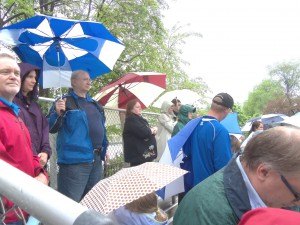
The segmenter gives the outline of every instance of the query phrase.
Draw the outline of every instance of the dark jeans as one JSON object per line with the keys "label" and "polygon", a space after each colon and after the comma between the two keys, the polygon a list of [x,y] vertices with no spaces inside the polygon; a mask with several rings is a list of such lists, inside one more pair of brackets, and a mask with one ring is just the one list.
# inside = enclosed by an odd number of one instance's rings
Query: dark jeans
{"label": "dark jeans", "polygon": [[59,167],[58,180],[57,178],[58,186],[58,191],[61,193],[77,202],[78,202],[83,198],[86,193],[91,190],[93,186],[101,180],[102,176],[102,162],[99,154],[95,153],[94,156],[94,163],[66,164],[60,164]]}

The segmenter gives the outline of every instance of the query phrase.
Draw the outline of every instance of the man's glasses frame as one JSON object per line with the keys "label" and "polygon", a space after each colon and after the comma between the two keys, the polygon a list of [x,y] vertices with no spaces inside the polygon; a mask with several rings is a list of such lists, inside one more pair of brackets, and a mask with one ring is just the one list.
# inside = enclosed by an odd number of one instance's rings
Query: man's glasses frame
{"label": "man's glasses frame", "polygon": [[280,175],[282,181],[292,194],[294,195],[295,199],[294,198],[293,202],[296,202],[300,200],[300,193],[299,193],[296,191],[294,189],[290,183],[289,183],[285,177],[286,176]]}

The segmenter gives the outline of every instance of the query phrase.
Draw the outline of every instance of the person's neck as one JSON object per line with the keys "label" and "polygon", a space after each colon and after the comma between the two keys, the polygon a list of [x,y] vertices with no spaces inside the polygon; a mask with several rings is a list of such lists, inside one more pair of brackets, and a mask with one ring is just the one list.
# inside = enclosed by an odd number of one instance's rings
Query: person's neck
{"label": "person's neck", "polygon": [[209,110],[208,114],[206,115],[211,116],[215,118],[219,121],[220,121],[224,118],[223,117],[220,113],[218,113],[212,110]]}
{"label": "person's neck", "polygon": [[0,95],[0,98],[4,99],[9,102],[11,102],[9,103],[13,102],[14,96],[4,96]]}
{"label": "person's neck", "polygon": [[87,92],[81,92],[77,90],[74,90],[75,94],[79,97],[86,98]]}
{"label": "person's neck", "polygon": [[25,97],[27,97],[29,92],[22,91],[22,95]]}

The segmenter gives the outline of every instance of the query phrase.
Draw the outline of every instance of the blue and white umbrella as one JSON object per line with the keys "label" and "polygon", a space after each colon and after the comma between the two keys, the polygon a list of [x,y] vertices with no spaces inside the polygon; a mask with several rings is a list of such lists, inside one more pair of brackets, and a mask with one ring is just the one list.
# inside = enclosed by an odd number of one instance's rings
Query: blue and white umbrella
{"label": "blue and white umbrella", "polygon": [[109,32],[103,24],[97,22],[73,20],[42,15],[37,15],[30,18],[0,29],[0,40],[7,44],[14,45],[13,49],[22,61],[35,65],[42,68],[42,74],[40,82],[44,88],[57,87],[70,87],[70,78],[72,71],[79,70],[83,70],[88,71],[92,79],[111,71],[115,63],[124,49],[124,45],[115,37]]}

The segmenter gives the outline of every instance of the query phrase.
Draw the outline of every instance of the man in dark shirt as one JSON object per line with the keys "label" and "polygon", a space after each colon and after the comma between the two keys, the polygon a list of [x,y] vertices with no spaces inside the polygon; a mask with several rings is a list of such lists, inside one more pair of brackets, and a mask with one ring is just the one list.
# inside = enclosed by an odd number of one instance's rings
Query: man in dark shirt
{"label": "man in dark shirt", "polygon": [[71,80],[71,84],[73,89],[69,94],[64,96],[55,103],[50,112],[49,120],[50,128],[50,132],[54,132],[58,131],[57,140],[57,150],[59,170],[58,177],[58,191],[78,202],[82,199],[87,192],[102,178],[102,160],[105,160],[106,149],[108,145],[104,123],[105,119],[103,108],[87,94],[91,86],[91,79],[87,72],[79,70],[72,73]]}

